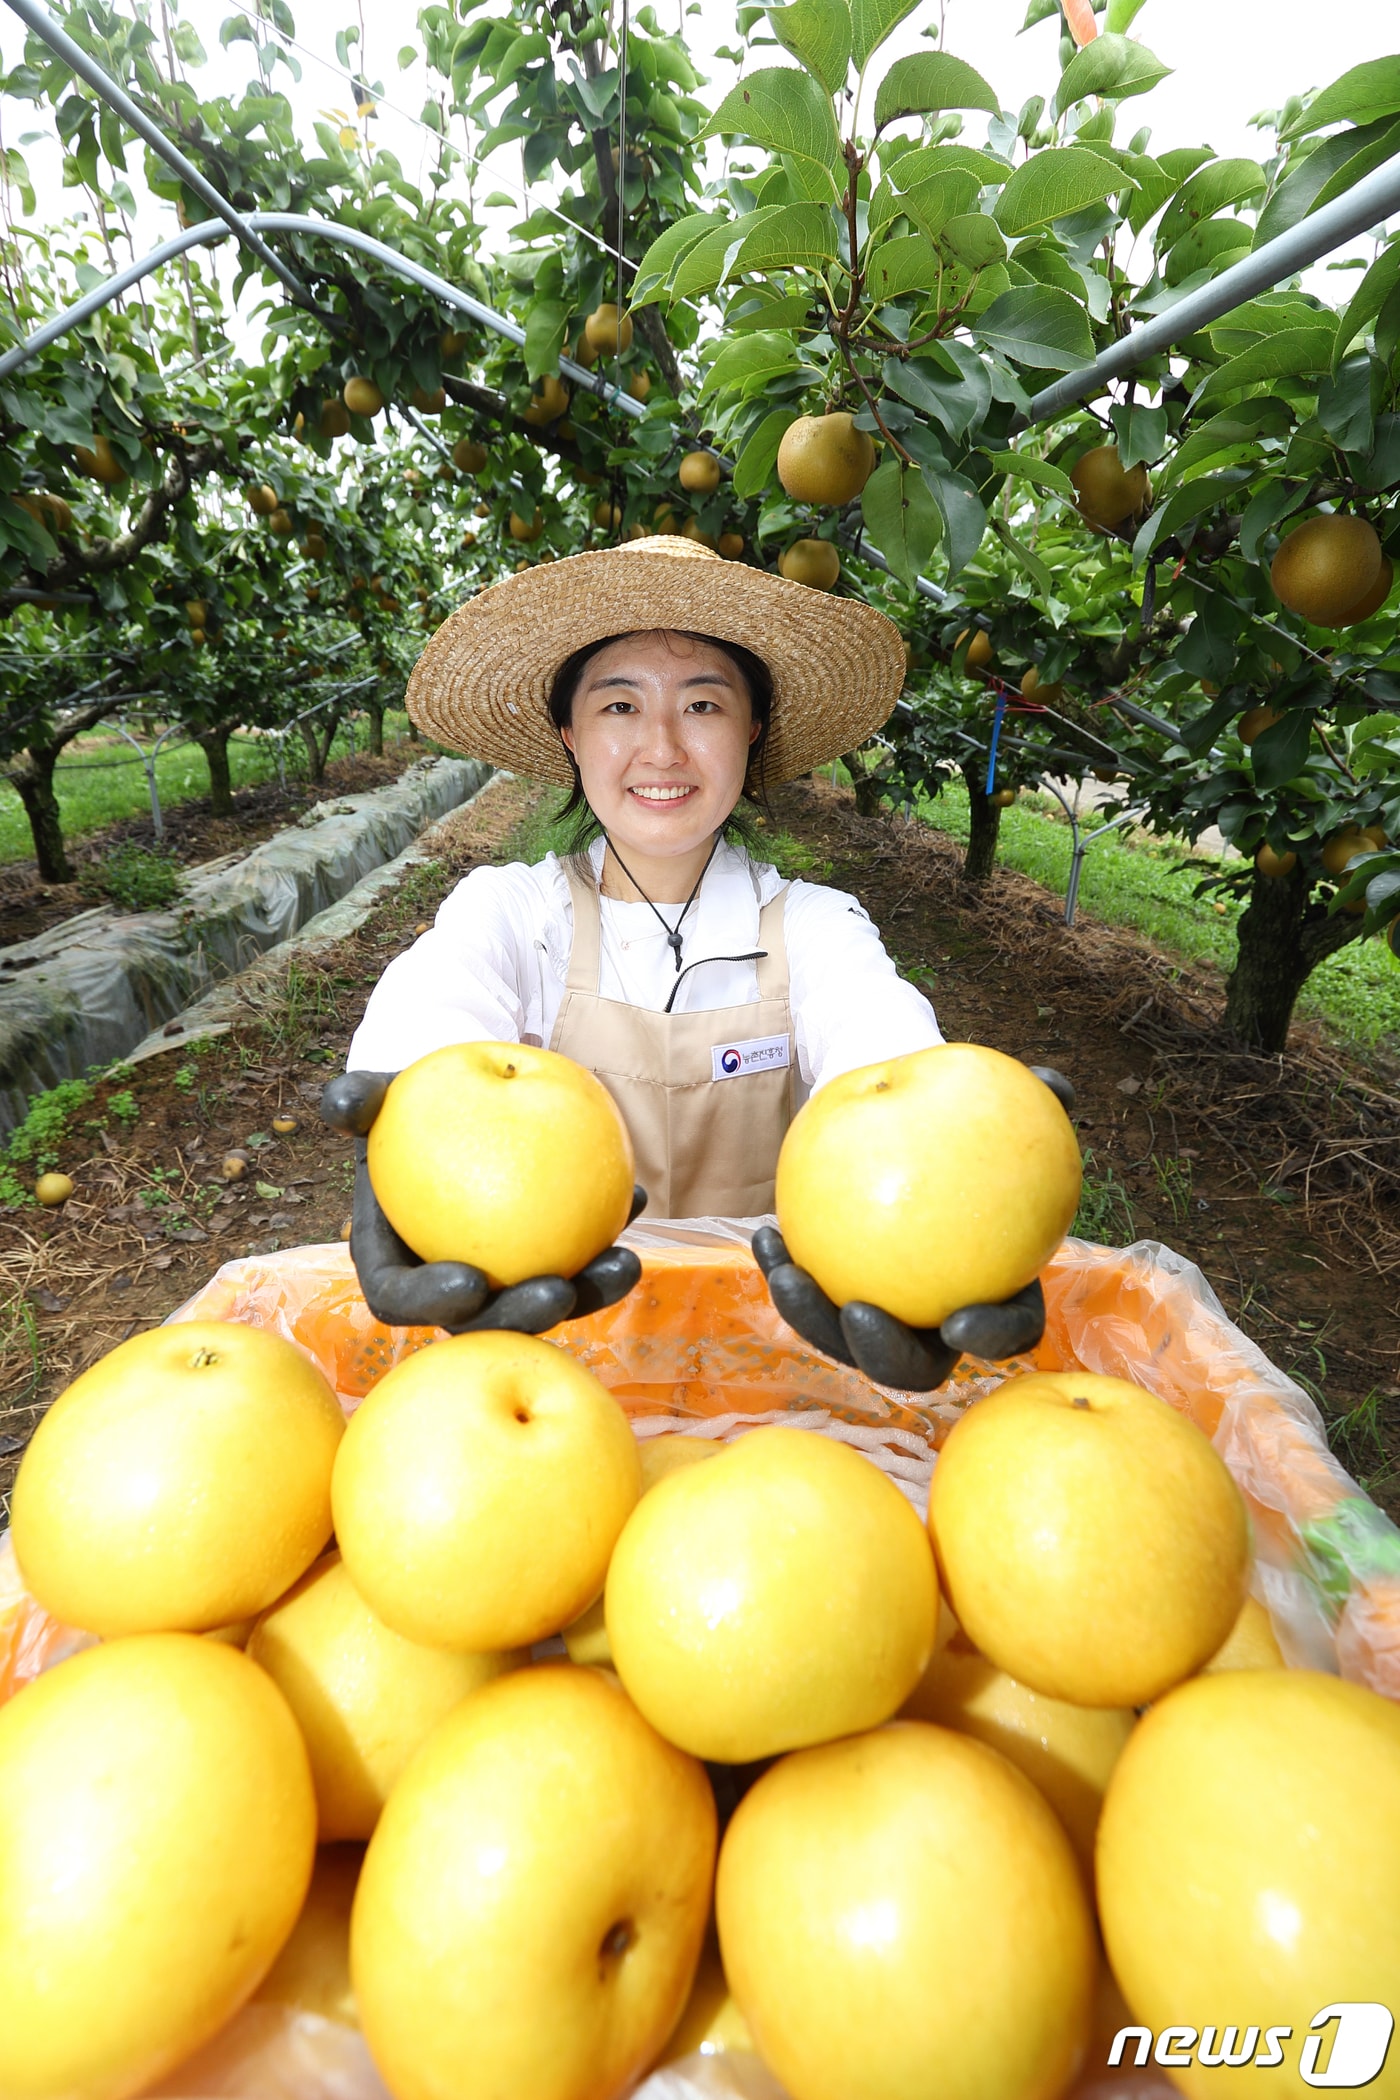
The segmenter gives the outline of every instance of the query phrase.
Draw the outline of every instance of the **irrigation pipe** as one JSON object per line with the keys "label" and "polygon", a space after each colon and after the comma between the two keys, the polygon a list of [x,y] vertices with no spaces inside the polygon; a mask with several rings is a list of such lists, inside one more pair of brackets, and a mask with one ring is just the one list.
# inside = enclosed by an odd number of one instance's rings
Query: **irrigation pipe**
{"label": "irrigation pipe", "polygon": [[1048,421],[1148,359],[1314,263],[1340,245],[1378,225],[1400,209],[1400,159],[1392,159],[1340,197],[1234,265],[1101,353],[1090,365],[1068,373],[1032,398],[1024,421],[1018,419],[1013,429]]}
{"label": "irrigation pipe", "polygon": [[[260,239],[262,231],[317,236],[368,255],[488,329],[523,347],[525,328],[360,230],[297,213],[254,213],[244,219],[87,54],[32,0],[5,0],[8,5],[144,138],[218,214],[118,273],[0,357],[0,380],[167,260],[230,230],[251,247],[303,304],[311,295]],[[1345,194],[1112,345],[1087,367],[1070,372],[1032,398],[1025,417],[1015,419],[1013,430],[1045,422],[1198,329],[1321,259],[1328,252],[1400,210],[1400,160],[1397,156]],[[570,358],[560,356],[558,368],[576,384],[636,417],[646,413],[641,402]],[[1115,709],[1143,727],[1174,737],[1172,727],[1129,701],[1112,700]],[[859,558],[892,575],[889,562],[856,535],[847,541]],[[949,604],[951,595],[920,574],[914,578],[914,591],[937,605]],[[444,450],[415,414],[419,432]]]}

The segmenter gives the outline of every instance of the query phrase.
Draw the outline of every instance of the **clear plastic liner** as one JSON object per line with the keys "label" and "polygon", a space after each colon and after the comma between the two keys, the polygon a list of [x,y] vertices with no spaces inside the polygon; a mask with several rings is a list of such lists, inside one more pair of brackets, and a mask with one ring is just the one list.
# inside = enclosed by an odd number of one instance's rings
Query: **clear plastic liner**
{"label": "clear plastic liner", "polygon": [[[1198,1268],[1153,1241],[1118,1251],[1067,1239],[1044,1275],[1048,1327],[1035,1356],[1005,1367],[963,1361],[950,1384],[932,1396],[888,1391],[814,1354],[779,1319],[748,1247],[759,1220],[700,1219],[634,1226],[624,1237],[643,1255],[643,1280],[618,1306],[553,1330],[552,1338],[591,1368],[626,1410],[638,1439],[677,1432],[727,1441],[774,1420],[838,1439],[866,1452],[922,1512],[941,1442],[969,1403],[1019,1369],[1082,1370],[1131,1379],[1188,1415],[1210,1436],[1245,1494],[1256,1538],[1255,1588],[1291,1664],[1328,1669],[1400,1700],[1400,1533],[1331,1456],[1314,1402],[1229,1321]],[[433,1330],[388,1330],[369,1315],[343,1244],[229,1261],[173,1319],[236,1319],[270,1328],[303,1349],[331,1381],[348,1415],[392,1365],[437,1338]],[[253,2002],[198,2056],[154,2090],[161,2100],[387,2100],[356,2031],[311,2013]],[[7,1537],[0,1535],[0,1701],[89,1639],[51,1622],[21,1586]],[[694,2055],[650,2073],[633,2100],[787,2100],[753,2054]],[[1155,2070],[1108,2069],[1102,2058],[1077,2087],[1072,2100],[1169,2100],[1174,2089]]]}
{"label": "clear plastic liner", "polygon": [[417,763],[390,786],[317,806],[311,818],[231,861],[224,858],[190,874],[178,903],[167,911],[129,914],[104,906],[5,950],[0,982],[0,1132],[22,1121],[29,1097],[59,1082],[120,1058],[218,980],[234,974],[296,933],[309,919],[344,896],[361,878],[402,852],[426,826],[468,800],[490,778],[491,768],[477,761],[432,756]]}

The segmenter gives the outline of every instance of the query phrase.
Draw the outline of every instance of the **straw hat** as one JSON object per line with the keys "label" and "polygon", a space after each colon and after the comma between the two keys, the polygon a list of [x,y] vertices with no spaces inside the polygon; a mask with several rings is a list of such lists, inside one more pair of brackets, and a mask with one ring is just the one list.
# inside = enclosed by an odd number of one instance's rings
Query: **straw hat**
{"label": "straw hat", "polygon": [[407,689],[408,710],[419,727],[436,742],[545,780],[569,784],[572,768],[546,706],[555,675],[568,656],[591,641],[660,628],[687,631],[741,644],[764,660],[772,673],[774,698],[763,772],[770,784],[797,776],[860,745],[887,719],[903,686],[906,653],[900,631],[885,615],[858,598],[834,596],[718,555],[686,537],[651,537],[542,564],[504,578],[462,605],[435,633],[415,667]]}

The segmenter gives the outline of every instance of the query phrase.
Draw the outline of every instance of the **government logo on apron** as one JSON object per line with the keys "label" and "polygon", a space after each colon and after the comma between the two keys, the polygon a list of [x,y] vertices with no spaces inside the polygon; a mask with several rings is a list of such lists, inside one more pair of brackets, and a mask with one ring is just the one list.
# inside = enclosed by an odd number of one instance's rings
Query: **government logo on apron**
{"label": "government logo on apron", "polygon": [[787,1068],[790,1064],[790,1037],[785,1034],[714,1047],[712,1051],[712,1079],[716,1081],[733,1078],[754,1072]]}

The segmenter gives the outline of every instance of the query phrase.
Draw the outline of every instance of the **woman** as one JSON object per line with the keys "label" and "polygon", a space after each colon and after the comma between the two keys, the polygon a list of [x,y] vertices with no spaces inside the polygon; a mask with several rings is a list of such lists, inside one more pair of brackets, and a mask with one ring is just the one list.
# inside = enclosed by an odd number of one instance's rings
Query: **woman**
{"label": "woman", "polygon": [[[363,1138],[391,1073],[444,1044],[489,1039],[545,1044],[593,1070],[618,1100],[632,1135],[649,1216],[757,1216],[771,1211],[778,1146],[797,1106],[834,1075],[942,1041],[930,1003],[900,976],[857,900],[813,882],[786,882],[733,833],[740,797],[825,763],[862,742],[888,717],[904,681],[904,642],[891,621],[861,600],[828,596],[717,557],[684,537],[664,537],[573,557],[504,579],[464,605],[432,639],[407,693],[414,720],[434,740],[541,778],[567,782],[590,844],[572,856],[472,871],[441,907],[434,928],[385,971],[351,1045],[348,1074],[327,1089],[327,1119]],[[419,1267],[379,1213],[361,1167],[351,1248],[371,1306],[387,1320],[544,1327],[630,1288],[636,1258],[612,1249],[578,1279],[537,1279],[484,1305],[485,1279],[452,1263]],[[957,1353],[867,1307],[842,1321],[769,1231],[754,1242],[781,1310],[816,1346],[898,1384],[937,1383]],[[1020,1304],[1001,1316],[1019,1350],[1033,1322]]]}

